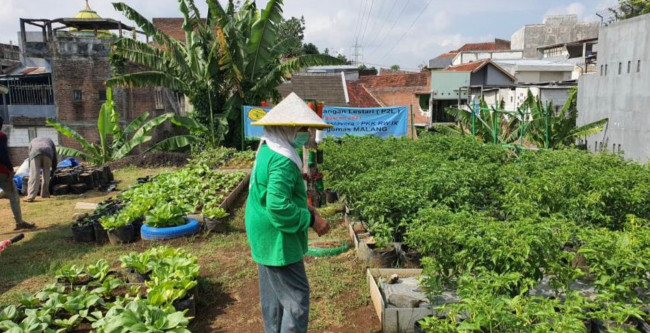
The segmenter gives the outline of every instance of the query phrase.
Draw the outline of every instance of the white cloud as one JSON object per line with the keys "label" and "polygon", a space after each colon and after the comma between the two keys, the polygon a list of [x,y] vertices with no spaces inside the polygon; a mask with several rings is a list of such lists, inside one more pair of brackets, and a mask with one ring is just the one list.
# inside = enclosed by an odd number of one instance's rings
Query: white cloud
{"label": "white cloud", "polygon": [[581,3],[577,2],[573,2],[566,6],[562,6],[556,7],[550,9],[546,12],[545,16],[554,15],[558,15],[573,14],[577,15],[580,20],[581,20],[585,17],[586,9],[585,5]]}

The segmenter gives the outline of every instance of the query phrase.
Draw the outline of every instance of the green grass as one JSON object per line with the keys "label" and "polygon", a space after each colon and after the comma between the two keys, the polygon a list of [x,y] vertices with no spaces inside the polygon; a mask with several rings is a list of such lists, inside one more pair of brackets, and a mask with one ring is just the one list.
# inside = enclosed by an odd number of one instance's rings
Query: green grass
{"label": "green grass", "polygon": [[[184,248],[198,257],[201,268],[199,308],[203,315],[193,321],[192,332],[213,332],[217,326],[221,332],[240,332],[243,324],[250,331],[259,331],[261,318],[258,294],[251,286],[257,286],[257,268],[250,256],[250,251],[245,233],[243,199],[227,220],[224,233],[203,233],[194,237],[163,242],[140,241],[132,244],[114,246],[110,245],[79,244],[72,241],[70,226],[75,204],[79,202],[99,202],[118,193],[91,192],[83,196],[62,196],[30,204],[22,203],[25,218],[38,224],[39,230],[27,233],[25,240],[9,247],[0,258],[0,307],[16,303],[22,293],[33,293],[54,282],[54,272],[62,266],[69,264],[91,264],[104,257],[114,268],[119,268],[119,256],[134,251],[139,252],[161,244]],[[336,331],[356,326],[348,316],[350,311],[365,307],[369,309],[367,316],[374,316],[373,311],[367,307],[369,300],[363,264],[356,259],[353,252],[349,252],[342,255],[330,258],[306,258],[306,265],[311,288],[310,330]],[[332,225],[332,231],[324,238],[348,240],[349,236],[338,207],[329,207],[320,210]],[[135,183],[137,178],[169,171],[174,169],[148,169],[129,168],[115,171],[115,177],[121,181],[119,189],[124,189]],[[10,238],[13,233],[8,230],[6,225],[0,225],[0,239]],[[238,309],[238,303],[244,303],[245,310]],[[0,220],[10,215],[0,215]],[[318,237],[312,233],[309,238]],[[234,313],[228,313],[231,306]],[[373,327],[363,331],[377,329]]]}

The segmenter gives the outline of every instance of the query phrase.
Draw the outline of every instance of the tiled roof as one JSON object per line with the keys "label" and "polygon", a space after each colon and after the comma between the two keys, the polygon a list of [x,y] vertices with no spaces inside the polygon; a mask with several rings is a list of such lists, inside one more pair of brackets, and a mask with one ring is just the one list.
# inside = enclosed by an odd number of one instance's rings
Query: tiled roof
{"label": "tiled roof", "polygon": [[472,43],[468,43],[464,45],[459,49],[455,52],[479,51],[489,51],[506,50],[510,50],[511,45],[510,41],[498,39],[494,39],[496,40],[493,42]]}
{"label": "tiled roof", "polygon": [[283,84],[277,88],[283,98],[294,92],[303,99],[312,99],[325,102],[326,105],[335,106],[346,106],[345,93],[345,88],[343,84],[343,80],[340,74],[332,75],[298,74],[294,74],[291,81]]}
{"label": "tiled roof", "polygon": [[381,106],[373,96],[364,88],[362,84],[357,81],[347,81],[347,85],[349,97],[349,107],[379,107]]}
{"label": "tiled roof", "polygon": [[412,74],[399,74],[383,76],[365,76],[360,78],[358,82],[362,83],[365,87],[374,89],[387,88],[410,87],[423,86],[427,86],[428,82],[427,80],[430,75],[429,71]]}
{"label": "tiled roof", "polygon": [[185,41],[185,31],[181,28],[184,22],[184,18],[153,18],[152,22],[155,27],[159,30],[171,37],[180,41]]}
{"label": "tiled roof", "polygon": [[488,60],[479,60],[481,61],[477,61],[459,65],[449,67],[445,70],[449,71],[470,72],[475,72],[480,69],[485,65],[491,62]]}
{"label": "tiled roof", "polygon": [[429,63],[428,68],[431,69],[443,69],[451,65],[454,58],[458,53],[456,52],[451,52],[443,54],[442,54],[435,58],[429,60]]}

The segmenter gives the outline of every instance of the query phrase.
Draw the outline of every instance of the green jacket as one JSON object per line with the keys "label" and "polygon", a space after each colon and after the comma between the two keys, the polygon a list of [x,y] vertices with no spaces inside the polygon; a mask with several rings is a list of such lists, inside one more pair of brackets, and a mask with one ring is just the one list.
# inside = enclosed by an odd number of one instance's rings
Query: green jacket
{"label": "green jacket", "polygon": [[255,262],[268,266],[284,266],[302,261],[307,249],[308,232],[311,216],[308,208],[306,191],[301,171],[293,161],[273,151],[266,145],[262,145],[255,162],[252,172],[245,212],[245,222],[248,239],[252,252],[252,257]]}

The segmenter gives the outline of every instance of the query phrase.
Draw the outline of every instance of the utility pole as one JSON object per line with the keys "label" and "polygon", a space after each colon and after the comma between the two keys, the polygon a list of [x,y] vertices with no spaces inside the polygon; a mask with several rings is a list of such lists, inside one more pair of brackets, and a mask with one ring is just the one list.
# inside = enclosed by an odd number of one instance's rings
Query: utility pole
{"label": "utility pole", "polygon": [[354,65],[358,66],[363,59],[363,51],[362,47],[358,42],[358,37],[355,41],[355,43],[352,47],[353,53],[352,52],[352,57],[354,60]]}

